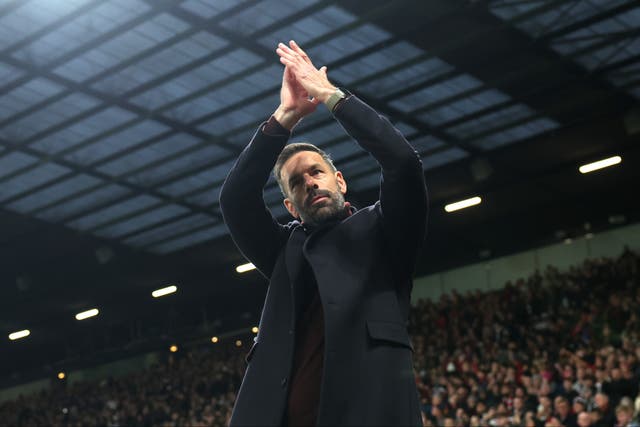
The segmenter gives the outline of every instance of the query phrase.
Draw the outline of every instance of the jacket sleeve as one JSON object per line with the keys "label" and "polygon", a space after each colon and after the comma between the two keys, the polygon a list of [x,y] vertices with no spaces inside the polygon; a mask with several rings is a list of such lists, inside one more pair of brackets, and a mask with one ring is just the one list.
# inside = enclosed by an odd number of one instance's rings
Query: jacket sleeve
{"label": "jacket sleeve", "polygon": [[418,252],[425,238],[428,209],[428,197],[421,160],[418,154],[403,136],[388,120],[355,96],[350,96],[337,106],[334,115],[350,136],[354,138],[362,148],[368,152],[377,160],[382,170],[379,205],[385,235],[395,259],[397,268],[406,275],[413,273]]}
{"label": "jacket sleeve", "polygon": [[270,277],[279,252],[285,243],[289,233],[289,228],[278,223],[266,206],[263,197],[263,189],[269,178],[270,174],[279,154],[289,138],[290,134],[268,135],[263,132],[264,122],[259,128],[250,142],[242,152],[226,178],[221,190],[219,201],[224,220],[237,247],[248,260],[252,262],[265,277]]}

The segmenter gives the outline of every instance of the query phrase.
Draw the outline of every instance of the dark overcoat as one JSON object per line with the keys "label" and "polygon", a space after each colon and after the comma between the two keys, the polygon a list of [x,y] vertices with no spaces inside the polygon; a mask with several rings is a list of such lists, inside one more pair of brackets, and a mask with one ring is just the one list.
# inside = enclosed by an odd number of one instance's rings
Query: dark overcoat
{"label": "dark overcoat", "polygon": [[318,422],[322,426],[422,426],[411,357],[412,351],[407,329],[413,270],[418,250],[424,239],[427,213],[427,193],[420,158],[400,133],[384,118],[355,96],[351,96],[340,104],[334,116],[351,136],[378,161],[382,170],[380,200],[373,205],[359,210],[341,222],[310,231],[297,221],[284,225],[278,224],[265,206],[261,193],[278,156],[290,134],[268,135],[259,129],[230,172],[221,191],[220,202],[225,221],[237,246],[270,282],[259,325],[259,334],[248,358],[249,362],[233,411],[231,426],[280,426],[286,409],[288,388],[294,350],[296,290],[305,258],[310,265],[316,280],[324,314],[325,349]]}

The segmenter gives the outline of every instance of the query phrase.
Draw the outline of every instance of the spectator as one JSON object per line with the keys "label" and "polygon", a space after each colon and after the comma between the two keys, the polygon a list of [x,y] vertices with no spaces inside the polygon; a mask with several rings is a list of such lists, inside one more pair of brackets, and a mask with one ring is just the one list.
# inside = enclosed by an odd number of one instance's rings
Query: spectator
{"label": "spectator", "polygon": [[592,420],[591,414],[585,411],[579,413],[577,419],[577,423],[579,427],[590,427],[593,425]]}
{"label": "spectator", "polygon": [[565,396],[559,395],[554,400],[554,415],[561,425],[565,427],[577,427],[577,419],[575,415],[571,411],[570,407],[569,402]]}
{"label": "spectator", "polygon": [[634,412],[632,407],[624,404],[620,404],[622,405],[617,406],[615,411],[617,423],[614,425],[617,427],[640,427],[638,423],[633,420],[633,412]]}
{"label": "spectator", "polygon": [[610,404],[610,400],[607,394],[603,392],[598,392],[595,396],[594,401],[598,419],[596,423],[594,423],[596,427],[607,427],[615,425],[615,417],[614,412]]}

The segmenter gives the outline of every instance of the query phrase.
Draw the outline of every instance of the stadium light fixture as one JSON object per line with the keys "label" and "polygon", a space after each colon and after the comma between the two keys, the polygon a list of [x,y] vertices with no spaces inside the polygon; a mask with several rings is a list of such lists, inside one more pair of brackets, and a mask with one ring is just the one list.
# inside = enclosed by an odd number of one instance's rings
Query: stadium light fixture
{"label": "stadium light fixture", "polygon": [[445,211],[449,213],[466,208],[476,205],[480,204],[482,201],[480,197],[476,196],[471,198],[470,198],[449,204],[445,205]]}
{"label": "stadium light fixture", "polygon": [[174,285],[170,286],[155,290],[152,292],[152,296],[155,298],[161,297],[170,294],[174,293],[177,291],[177,287]]}
{"label": "stadium light fixture", "polygon": [[92,317],[96,316],[99,314],[99,310],[96,308],[95,308],[76,314],[75,317],[78,320],[83,320]]}
{"label": "stadium light fixture", "polygon": [[219,340],[220,339],[216,336],[214,336],[211,338],[211,342],[213,343],[217,343]]}
{"label": "stadium light fixture", "polygon": [[251,263],[245,263],[247,264],[243,264],[236,267],[236,272],[239,273],[244,273],[255,269],[256,267]]}
{"label": "stadium light fixture", "polygon": [[9,334],[9,339],[13,341],[13,340],[17,340],[23,338],[24,338],[30,335],[30,330],[26,329],[25,330],[17,331]]}
{"label": "stadium light fixture", "polygon": [[621,163],[621,156],[614,156],[594,162],[580,166],[579,171],[584,174],[591,172],[611,166]]}
{"label": "stadium light fixture", "polygon": [[67,375],[63,372],[59,372],[57,375],[57,377],[59,380],[63,380],[66,376]]}

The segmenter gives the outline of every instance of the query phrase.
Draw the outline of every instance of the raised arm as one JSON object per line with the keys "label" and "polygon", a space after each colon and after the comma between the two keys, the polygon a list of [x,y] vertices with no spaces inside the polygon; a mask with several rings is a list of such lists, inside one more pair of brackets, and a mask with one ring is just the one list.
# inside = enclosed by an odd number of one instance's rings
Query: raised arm
{"label": "raised arm", "polygon": [[306,53],[292,40],[289,45],[279,44],[277,51],[283,64],[289,68],[309,95],[325,103],[348,133],[367,151],[377,160],[382,169],[380,196],[380,209],[387,238],[398,260],[401,271],[412,271],[417,253],[425,237],[428,206],[427,193],[422,166],[419,156],[398,130],[385,118],[355,96],[350,96],[336,103],[342,95],[328,79],[325,70],[316,70]]}
{"label": "raised arm", "polygon": [[261,125],[248,145],[241,154],[225,180],[220,193],[220,206],[226,224],[236,245],[246,258],[252,262],[266,278],[270,276],[281,247],[285,244],[290,229],[278,223],[264,204],[263,191],[276,160],[290,136],[290,132],[301,119],[315,110],[320,101],[313,99],[309,99],[309,95],[296,80],[290,70],[285,67],[281,90],[281,102],[269,121]]}
{"label": "raised arm", "polygon": [[385,118],[355,96],[351,96],[338,105],[334,113],[335,117],[353,138],[378,161],[382,170],[380,189],[380,210],[382,214],[385,233],[397,260],[399,271],[412,273],[418,252],[425,238],[428,209],[428,199],[422,164],[419,156],[398,130]]}

